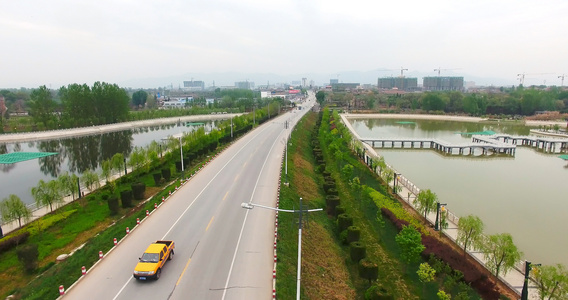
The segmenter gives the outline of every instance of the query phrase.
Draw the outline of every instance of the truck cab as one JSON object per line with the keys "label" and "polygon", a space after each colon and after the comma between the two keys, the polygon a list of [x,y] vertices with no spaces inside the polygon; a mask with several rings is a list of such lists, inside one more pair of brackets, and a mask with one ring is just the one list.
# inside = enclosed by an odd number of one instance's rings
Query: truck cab
{"label": "truck cab", "polygon": [[167,260],[171,260],[174,254],[174,248],[175,246],[173,241],[155,241],[157,242],[150,244],[143,254],[135,268],[133,274],[134,278],[138,280],[159,279],[161,275],[161,271]]}

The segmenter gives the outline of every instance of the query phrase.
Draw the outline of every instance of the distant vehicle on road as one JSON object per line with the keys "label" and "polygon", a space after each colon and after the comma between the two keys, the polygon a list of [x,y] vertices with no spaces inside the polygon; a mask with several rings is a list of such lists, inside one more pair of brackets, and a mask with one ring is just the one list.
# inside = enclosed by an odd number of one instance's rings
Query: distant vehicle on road
{"label": "distant vehicle on road", "polygon": [[154,279],[158,280],[160,278],[162,269],[165,264],[166,260],[170,260],[173,258],[175,245],[173,241],[157,241],[150,245],[139,259],[139,261],[134,270],[133,275],[135,279],[140,280]]}

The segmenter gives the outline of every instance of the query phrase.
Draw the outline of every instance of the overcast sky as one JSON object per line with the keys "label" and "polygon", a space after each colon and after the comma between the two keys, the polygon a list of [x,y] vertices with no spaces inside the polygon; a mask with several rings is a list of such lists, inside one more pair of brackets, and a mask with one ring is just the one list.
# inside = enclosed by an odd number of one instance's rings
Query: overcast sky
{"label": "overcast sky", "polygon": [[[322,74],[330,78],[347,71],[376,71],[376,77],[399,75],[401,67],[408,69],[408,74],[436,75],[434,68],[451,69],[440,73],[481,78],[501,79],[510,84],[518,84],[517,74],[525,72],[525,84],[561,85],[558,76],[568,73],[568,1],[564,0],[415,0],[378,1],[368,0],[194,0],[190,1],[54,0],[0,0],[0,87],[35,87],[46,85],[55,88],[73,83],[92,83],[96,81],[119,83],[138,78],[155,78],[193,74],[234,72],[239,73],[270,73],[282,75]],[[342,76],[340,80],[346,82],[354,81]],[[234,81],[246,79],[244,75]]]}

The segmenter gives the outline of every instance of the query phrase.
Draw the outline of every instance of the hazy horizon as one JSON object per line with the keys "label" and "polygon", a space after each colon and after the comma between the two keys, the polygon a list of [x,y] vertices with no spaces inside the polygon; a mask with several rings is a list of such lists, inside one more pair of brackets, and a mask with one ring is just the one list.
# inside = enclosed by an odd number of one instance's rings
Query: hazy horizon
{"label": "hazy horizon", "polygon": [[449,0],[382,2],[370,1],[276,0],[272,1],[244,0],[236,2],[225,0],[170,1],[166,3],[146,0],[132,1],[77,1],[60,0],[46,1],[31,0],[27,1],[3,1],[0,10],[0,37],[3,43],[0,53],[0,88],[10,88],[48,86],[56,88],[74,83],[87,84],[102,81],[135,88],[180,85],[183,80],[202,80],[208,85],[224,86],[247,80],[254,81],[256,85],[297,80],[304,77],[320,86],[333,78],[345,82],[375,83],[378,77],[399,76],[401,68],[408,69],[404,75],[417,77],[436,76],[434,69],[442,68],[440,76],[460,76],[479,85],[519,85],[519,74],[525,74],[524,85],[561,85],[561,76],[568,72],[568,61],[565,57],[568,34],[564,13],[568,10],[568,2],[560,0],[453,1]]}

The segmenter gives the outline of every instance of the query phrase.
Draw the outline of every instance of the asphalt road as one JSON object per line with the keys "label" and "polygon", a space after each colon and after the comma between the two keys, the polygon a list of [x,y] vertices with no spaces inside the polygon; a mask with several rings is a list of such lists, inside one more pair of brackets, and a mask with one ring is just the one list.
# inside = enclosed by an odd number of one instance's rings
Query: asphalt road
{"label": "asphalt road", "polygon": [[[251,210],[241,208],[241,202],[251,202],[273,207],[276,203],[278,180],[287,134],[284,124],[286,120],[297,120],[306,110],[286,114],[260,126],[227,149],[178,191],[113,250],[73,288],[67,292],[63,299],[272,299],[273,246],[275,211],[258,208]],[[156,240],[174,240],[176,244],[175,255],[163,268],[161,278],[156,281],[138,281],[132,278],[133,270],[145,248]]]}

